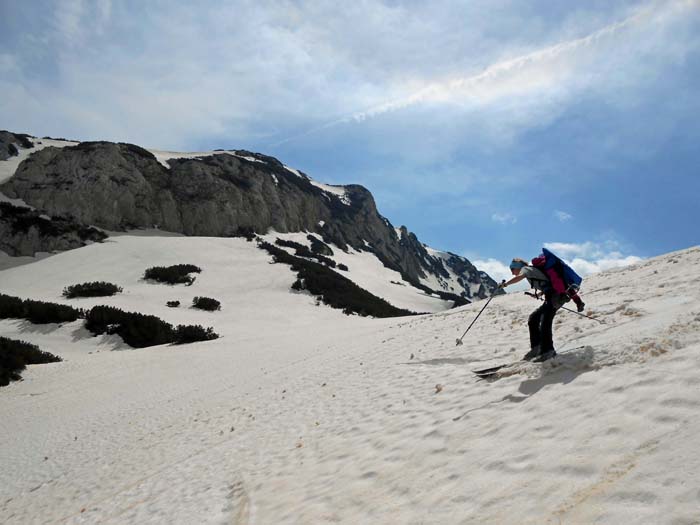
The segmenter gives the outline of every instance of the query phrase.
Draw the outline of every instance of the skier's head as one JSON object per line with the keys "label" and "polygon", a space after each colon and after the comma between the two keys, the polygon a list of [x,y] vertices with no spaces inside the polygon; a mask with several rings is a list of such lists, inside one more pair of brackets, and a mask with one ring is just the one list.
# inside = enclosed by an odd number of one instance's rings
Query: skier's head
{"label": "skier's head", "polygon": [[523,267],[527,266],[527,262],[522,259],[516,258],[515,258],[511,261],[510,265],[510,269],[512,274],[514,275],[518,275]]}

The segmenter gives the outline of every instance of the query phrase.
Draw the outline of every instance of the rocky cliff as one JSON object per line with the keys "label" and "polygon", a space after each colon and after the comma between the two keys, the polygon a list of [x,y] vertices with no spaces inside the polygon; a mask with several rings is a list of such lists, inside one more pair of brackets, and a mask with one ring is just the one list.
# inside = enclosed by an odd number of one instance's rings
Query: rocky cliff
{"label": "rocky cliff", "polygon": [[371,251],[387,266],[401,273],[405,280],[418,285],[438,281],[443,291],[454,293],[468,299],[487,296],[497,287],[495,282],[465,259],[452,254],[433,256],[405,227],[398,231],[378,213],[372,194],[360,185],[330,186],[318,183],[302,173],[287,167],[272,157],[245,151],[218,151],[195,156],[190,154],[165,160],[142,148],[131,144],[103,142],[84,142],[73,146],[39,148],[21,163],[12,177],[0,186],[0,192],[11,198],[20,199],[47,215],[65,217],[80,224],[97,226],[109,230],[153,227],[194,236],[231,236],[247,231],[262,233],[272,229],[278,232],[308,231],[319,234],[326,241],[346,250],[349,245],[357,250]]}

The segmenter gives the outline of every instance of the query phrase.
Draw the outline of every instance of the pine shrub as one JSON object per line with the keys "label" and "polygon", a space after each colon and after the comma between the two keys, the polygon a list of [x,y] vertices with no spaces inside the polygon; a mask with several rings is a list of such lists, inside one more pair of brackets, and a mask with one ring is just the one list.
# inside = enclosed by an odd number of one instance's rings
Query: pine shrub
{"label": "pine shrub", "polygon": [[179,264],[167,267],[153,267],[146,270],[144,275],[144,279],[149,280],[153,280],[164,283],[171,284],[192,284],[195,278],[189,275],[191,273],[201,273],[201,269],[195,265],[187,264]]}
{"label": "pine shrub", "polygon": [[172,325],[153,315],[147,315],[135,312],[126,312],[115,307],[100,305],[89,310],[86,316],[86,328],[96,335],[107,333],[119,335],[129,345],[136,348],[151,346],[169,343],[174,340]]}
{"label": "pine shrub", "polygon": [[67,298],[86,297],[94,297],[111,296],[123,292],[122,288],[114,284],[102,281],[97,281],[80,284],[77,284],[66,287],[63,291],[63,296]]}
{"label": "pine shrub", "polygon": [[93,307],[86,315],[86,328],[96,335],[107,333],[120,335],[126,344],[138,348],[170,343],[177,344],[184,344],[197,341],[205,341],[215,339],[219,337],[211,327],[205,328],[198,325],[178,325],[176,329],[170,324],[155,316],[132,312],[126,312],[114,307],[101,305]]}
{"label": "pine shrub", "polygon": [[23,341],[6,338],[0,336],[0,386],[6,386],[11,381],[21,380],[20,372],[26,368],[26,365],[41,364],[61,361],[61,358],[47,352],[42,351],[35,345]]}
{"label": "pine shrub", "polygon": [[194,297],[192,307],[200,309],[210,311],[217,311],[221,309],[221,303],[217,300],[212,298],[204,297]]}
{"label": "pine shrub", "polygon": [[200,325],[178,325],[174,334],[174,344],[185,344],[194,342],[205,341],[216,339],[220,336],[213,331],[212,327],[205,328]]}
{"label": "pine shrub", "polygon": [[355,313],[365,316],[384,317],[389,317],[417,315],[413,312],[397,308],[380,298],[363,289],[345,277],[321,264],[296,257],[268,242],[261,242],[258,246],[272,255],[275,262],[291,265],[292,270],[297,272],[297,279],[292,286],[295,290],[307,290],[312,294],[317,296],[326,304],[334,308],[342,309],[346,314]]}
{"label": "pine shrub", "polygon": [[59,323],[72,322],[83,316],[83,311],[66,305],[28,299],[24,300],[16,297],[0,294],[0,318],[17,318],[26,319],[35,324]]}

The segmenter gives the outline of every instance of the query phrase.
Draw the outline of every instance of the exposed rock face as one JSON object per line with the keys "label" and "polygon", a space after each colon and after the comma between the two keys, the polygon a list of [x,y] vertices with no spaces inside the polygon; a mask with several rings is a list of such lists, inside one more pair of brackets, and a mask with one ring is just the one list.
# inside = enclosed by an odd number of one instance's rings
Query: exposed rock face
{"label": "exposed rock face", "polygon": [[45,252],[62,251],[83,246],[89,241],[100,241],[108,236],[92,227],[87,227],[69,220],[56,217],[51,218],[44,216],[28,208],[14,206],[8,203],[1,202],[0,207],[0,249],[12,256],[32,256],[38,252]]}
{"label": "exposed rock face", "polygon": [[29,140],[28,135],[22,134],[17,134],[2,130],[0,130],[0,161],[6,160],[11,157],[17,155],[19,151],[18,146],[25,149],[33,147],[33,143]]}
{"label": "exposed rock face", "polygon": [[[417,283],[429,273],[449,278],[445,263],[465,281],[465,287],[454,292],[467,298],[486,296],[496,288],[496,283],[485,274],[479,272],[465,259],[455,256],[447,261],[431,256],[415,236],[403,228],[399,237],[391,224],[379,214],[372,196],[363,186],[355,185],[329,187],[316,183],[303,174],[287,168],[274,158],[244,151],[218,152],[206,157],[171,159],[167,168],[151,153],[137,146],[104,142],[85,142],[76,146],[60,148],[48,147],[34,153],[21,163],[14,176],[0,187],[0,191],[9,197],[21,199],[47,214],[71,217],[78,223],[89,224],[112,230],[140,227],[160,229],[198,236],[230,236],[245,230],[263,233],[272,228],[279,232],[307,231],[319,234],[325,241],[346,249],[348,245],[356,249],[373,251],[385,265],[402,273],[405,279]],[[478,291],[466,282],[482,284]]]}

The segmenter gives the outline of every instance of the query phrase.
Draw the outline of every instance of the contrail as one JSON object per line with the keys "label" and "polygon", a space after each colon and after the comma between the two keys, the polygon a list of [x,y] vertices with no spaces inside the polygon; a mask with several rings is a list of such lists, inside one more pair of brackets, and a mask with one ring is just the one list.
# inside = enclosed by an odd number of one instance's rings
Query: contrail
{"label": "contrail", "polygon": [[[425,101],[434,100],[456,91],[469,91],[514,71],[520,70],[527,66],[554,59],[578,49],[590,46],[598,41],[652,18],[656,14],[667,9],[669,4],[664,2],[665,9],[659,8],[657,4],[648,5],[633,15],[619,22],[608,25],[584,37],[560,43],[520,56],[490,65],[481,73],[448,81],[431,83],[424,88],[406,97],[385,102],[373,107],[327,123],[296,136],[280,141],[276,145],[307,136],[344,123],[359,122],[390,112],[406,108]],[[682,11],[700,6],[700,0],[678,0],[670,5]]]}

